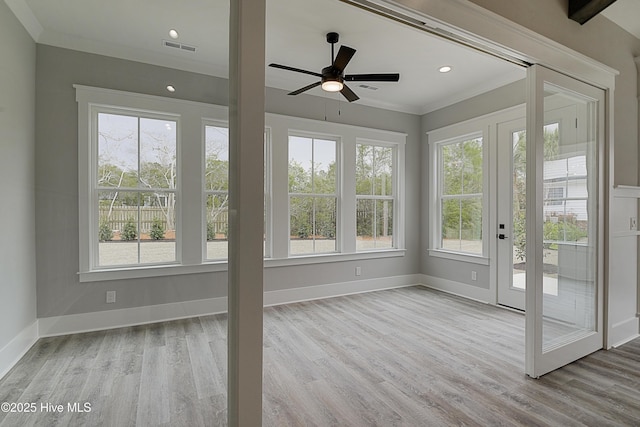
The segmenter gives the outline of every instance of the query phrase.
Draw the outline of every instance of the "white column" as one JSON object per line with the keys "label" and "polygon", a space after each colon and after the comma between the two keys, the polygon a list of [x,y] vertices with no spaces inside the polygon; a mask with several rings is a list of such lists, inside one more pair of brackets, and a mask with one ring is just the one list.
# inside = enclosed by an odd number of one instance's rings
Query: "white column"
{"label": "white column", "polygon": [[263,266],[263,149],[265,86],[265,0],[230,0],[230,60],[229,64],[230,86],[229,113],[230,148],[230,164],[229,181],[230,193],[229,242],[229,287],[228,374],[228,426],[261,426],[262,422]]}

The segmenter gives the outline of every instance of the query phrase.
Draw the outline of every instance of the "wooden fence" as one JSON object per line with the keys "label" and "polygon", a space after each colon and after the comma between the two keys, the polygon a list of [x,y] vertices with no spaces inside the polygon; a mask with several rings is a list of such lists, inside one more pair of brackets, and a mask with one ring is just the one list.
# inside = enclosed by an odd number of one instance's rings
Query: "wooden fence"
{"label": "wooden fence", "polygon": [[140,215],[140,229],[138,232],[146,233],[150,232],[154,219],[160,220],[166,230],[168,230],[165,212],[161,207],[142,207],[138,210],[137,206],[115,206],[111,210],[107,207],[99,209],[99,224],[108,224],[111,229],[115,231],[119,230],[123,230],[126,223],[131,220],[137,223],[138,219],[138,215]]}
{"label": "wooden fence", "polygon": [[[150,232],[154,219],[160,220],[165,230],[170,230],[167,224],[165,210],[159,207],[147,206],[143,206],[139,208],[135,206],[116,206],[111,209],[111,214],[109,207],[101,207],[99,210],[99,224],[107,223],[112,230],[116,231],[123,230],[127,221],[132,220],[137,223],[138,215],[140,215],[140,230],[137,232],[146,233]],[[207,222],[212,223],[215,233],[226,233],[228,225],[228,211],[225,209],[214,215],[207,209]]]}

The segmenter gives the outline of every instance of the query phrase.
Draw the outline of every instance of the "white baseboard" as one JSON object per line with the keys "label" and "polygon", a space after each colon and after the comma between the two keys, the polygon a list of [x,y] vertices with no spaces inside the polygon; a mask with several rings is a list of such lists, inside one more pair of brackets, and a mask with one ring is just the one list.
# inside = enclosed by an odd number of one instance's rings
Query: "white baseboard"
{"label": "white baseboard", "polygon": [[20,360],[39,338],[38,333],[38,322],[37,320],[25,328],[7,344],[0,350],[0,379],[4,377],[15,364]]}
{"label": "white baseboard", "polygon": [[421,275],[422,277],[421,282],[423,286],[438,290],[458,296],[484,303],[490,303],[492,300],[491,290],[489,289],[468,285],[463,283],[426,275]]}
{"label": "white baseboard", "polygon": [[417,274],[415,275],[409,275],[397,276],[330,284],[265,292],[264,297],[264,306],[270,306],[320,299],[335,297],[353,294],[418,285],[421,280],[421,275]]}
{"label": "white baseboard", "polygon": [[[104,311],[43,318],[39,319],[39,337],[46,337],[110,329],[179,319],[227,312],[227,297],[223,297],[175,303]],[[270,306],[359,293],[416,285],[420,283],[421,275],[398,276],[298,288],[264,292],[264,306]]]}
{"label": "white baseboard", "polygon": [[39,320],[39,331],[40,337],[46,337],[103,330],[187,318],[198,316],[222,313],[227,312],[227,297],[205,299],[147,306],[87,313],[41,318]]}
{"label": "white baseboard", "polygon": [[639,331],[639,319],[636,317],[632,317],[623,321],[613,324],[609,330],[607,340],[608,345],[607,348],[618,347],[640,336]]}

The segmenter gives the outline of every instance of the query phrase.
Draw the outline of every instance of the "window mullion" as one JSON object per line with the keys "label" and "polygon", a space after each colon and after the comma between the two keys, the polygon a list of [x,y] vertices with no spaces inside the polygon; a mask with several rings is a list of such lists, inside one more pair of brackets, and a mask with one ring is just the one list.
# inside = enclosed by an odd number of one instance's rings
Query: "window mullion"
{"label": "window mullion", "polygon": [[[141,200],[141,194],[139,190],[137,196],[138,203],[137,210],[137,253],[138,257],[137,262],[139,265],[141,262],[141,212],[140,208]],[[138,155],[137,176],[138,190],[141,188],[141,150],[142,146],[141,142],[140,123],[140,117],[137,117],[137,141]]]}

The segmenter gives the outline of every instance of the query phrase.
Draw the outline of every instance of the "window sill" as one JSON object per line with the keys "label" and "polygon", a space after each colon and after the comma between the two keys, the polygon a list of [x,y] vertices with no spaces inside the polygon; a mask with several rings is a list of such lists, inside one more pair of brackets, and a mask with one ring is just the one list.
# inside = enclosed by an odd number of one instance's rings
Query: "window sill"
{"label": "window sill", "polygon": [[208,262],[201,264],[189,265],[175,264],[161,265],[141,266],[124,268],[97,270],[82,272],[78,273],[80,282],[90,282],[146,278],[189,274],[208,273],[228,270],[227,261],[219,261],[215,262]]}
{"label": "window sill", "polygon": [[454,252],[438,249],[429,249],[428,252],[430,256],[448,259],[458,261],[483,265],[489,265],[489,258],[484,257],[480,255],[466,254],[464,253]]}
{"label": "window sill", "polygon": [[[125,268],[97,270],[78,273],[80,282],[90,282],[135,279],[188,274],[196,274],[228,271],[228,265],[227,261],[215,261],[194,265],[182,265],[178,264],[145,266]],[[276,259],[264,259],[264,268],[325,263],[397,257],[404,257],[406,249],[389,249],[345,254],[339,253],[322,254]]]}
{"label": "window sill", "polygon": [[276,258],[265,259],[265,268],[299,265],[340,262],[359,260],[374,259],[396,257],[401,257],[405,255],[406,249],[387,249],[385,250],[365,251],[354,253],[335,253],[308,255],[294,256],[287,258],[276,259]]}

